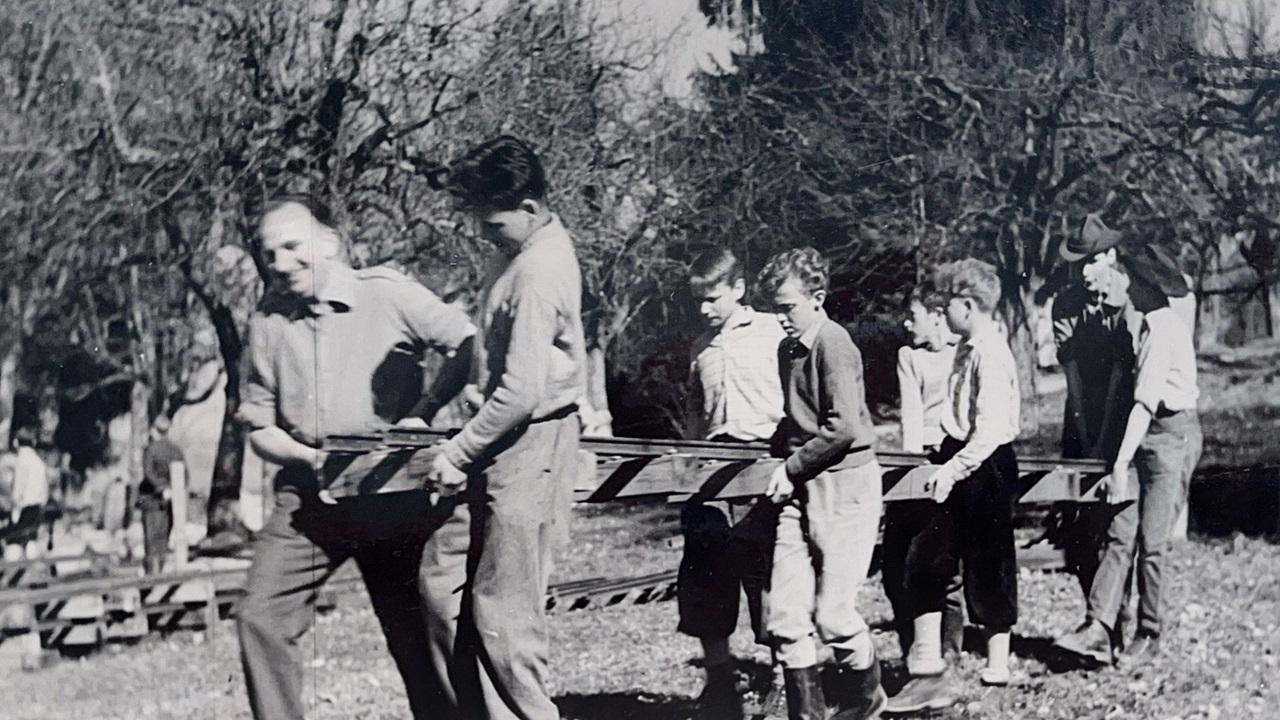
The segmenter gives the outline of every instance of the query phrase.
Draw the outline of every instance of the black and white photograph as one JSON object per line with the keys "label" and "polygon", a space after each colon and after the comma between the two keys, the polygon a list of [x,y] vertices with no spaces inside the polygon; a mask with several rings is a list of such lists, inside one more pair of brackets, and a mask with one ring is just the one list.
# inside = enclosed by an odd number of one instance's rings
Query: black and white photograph
{"label": "black and white photograph", "polygon": [[3,0],[0,50],[0,717],[18,720],[1271,720],[1280,710],[1280,0]]}

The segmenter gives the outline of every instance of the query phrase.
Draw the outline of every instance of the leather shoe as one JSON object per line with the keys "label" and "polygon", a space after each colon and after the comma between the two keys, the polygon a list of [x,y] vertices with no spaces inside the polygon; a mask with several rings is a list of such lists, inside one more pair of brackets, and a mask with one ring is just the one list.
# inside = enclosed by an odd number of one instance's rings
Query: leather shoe
{"label": "leather shoe", "polygon": [[782,684],[772,684],[764,697],[758,710],[752,720],[787,720],[788,714],[786,692]]}
{"label": "leather shoe", "polygon": [[883,711],[888,714],[903,714],[945,710],[957,702],[957,698],[947,673],[937,675],[916,677],[906,684],[898,694],[888,700]]}
{"label": "leather shoe", "polygon": [[737,687],[735,674],[730,662],[723,665],[708,669],[708,677],[705,687],[696,701],[700,711],[700,716],[708,720],[743,720],[743,709],[741,697]]}
{"label": "leather shoe", "polygon": [[1145,634],[1138,634],[1117,660],[1117,664],[1123,667],[1133,667],[1149,664],[1159,655],[1159,637]]}
{"label": "leather shoe", "polygon": [[1073,632],[1060,637],[1053,642],[1055,647],[1088,666],[1095,667],[1110,665],[1113,661],[1113,656],[1110,632],[1100,622],[1088,620]]}

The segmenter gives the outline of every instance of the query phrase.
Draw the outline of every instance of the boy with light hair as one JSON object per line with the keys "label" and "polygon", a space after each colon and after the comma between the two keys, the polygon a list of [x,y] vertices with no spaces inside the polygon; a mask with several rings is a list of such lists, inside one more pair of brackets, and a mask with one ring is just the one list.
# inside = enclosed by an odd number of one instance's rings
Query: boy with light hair
{"label": "boy with light hair", "polygon": [[857,608],[858,593],[869,572],[883,503],[881,469],[872,446],[877,438],[866,403],[862,356],[846,330],[829,318],[824,308],[829,276],[828,263],[814,248],[802,247],[773,256],[759,275],[759,289],[777,313],[788,338],[779,348],[779,364],[785,395],[785,415],[773,439],[775,455],[786,459],[771,476],[765,495],[779,507],[771,577],[767,626],[776,644],[778,661],[783,666],[789,715],[792,720],[827,720],[829,711],[818,665],[819,641],[832,650],[839,677],[830,687],[836,720],[861,720],[878,716],[887,700],[880,681],[880,670],[867,624]]}
{"label": "boy with light hair", "polygon": [[904,713],[943,709],[954,702],[940,641],[942,613],[948,589],[960,564],[969,617],[986,631],[988,660],[981,679],[984,685],[1006,685],[1009,681],[1009,633],[1017,618],[1017,572],[1013,531],[1012,508],[1018,481],[1017,461],[1012,444],[1019,433],[1020,395],[1015,361],[995,315],[1002,288],[993,265],[974,259],[966,259],[940,267],[935,282],[946,300],[945,313],[948,325],[962,340],[947,387],[948,404],[941,420],[945,435],[938,458],[945,460],[926,484],[934,500],[943,507],[917,541],[934,551],[918,553],[918,562],[908,570],[907,596],[913,607],[915,637],[910,665],[913,678],[888,704],[887,711]]}

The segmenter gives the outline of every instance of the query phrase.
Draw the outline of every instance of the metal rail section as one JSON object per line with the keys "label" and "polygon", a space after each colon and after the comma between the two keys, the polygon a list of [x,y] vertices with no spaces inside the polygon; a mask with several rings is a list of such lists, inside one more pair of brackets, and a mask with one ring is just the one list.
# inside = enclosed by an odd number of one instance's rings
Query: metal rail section
{"label": "metal rail section", "polygon": [[[650,496],[666,496],[671,498],[726,499],[754,497],[764,491],[770,476],[781,460],[770,457],[767,444],[738,444],[703,441],[587,437],[582,439],[582,471],[576,480],[575,499],[584,502],[601,502]],[[326,490],[335,498],[373,493],[422,490],[422,471],[435,446],[448,437],[452,431],[392,429],[375,434],[328,436],[324,446],[331,454],[322,473]],[[1021,484],[1019,496],[1021,503],[1091,502],[1100,500],[1099,484],[1107,469],[1101,461],[1019,457]],[[935,468],[925,455],[877,451],[879,462],[884,467],[885,501],[926,499],[925,484]]]}
{"label": "metal rail section", "polygon": [[[171,629],[195,622],[209,631],[243,591],[246,573],[243,567],[140,576],[137,568],[103,567],[102,557],[89,561],[94,576],[124,570],[127,574],[61,579],[49,576],[55,562],[75,558],[52,558],[0,564],[0,611],[17,606],[35,609],[26,620],[0,629],[0,636],[35,630],[50,632],[52,644],[93,645],[110,638],[138,638],[153,629]],[[604,502],[659,496],[670,500],[747,498],[761,494],[780,460],[771,457],[764,444],[733,444],[704,441],[663,441],[623,438],[583,438],[580,471],[575,481],[575,498],[582,502]],[[422,491],[425,462],[449,431],[392,429],[377,434],[328,437],[324,447],[331,454],[322,473],[327,493],[336,498],[387,492]],[[1106,470],[1101,462],[1020,457],[1021,503],[1089,502],[1098,500],[1098,484]],[[573,609],[626,602],[645,603],[674,597],[675,571],[620,578],[592,578],[557,584],[548,591],[547,609]],[[879,451],[887,502],[927,498],[923,485],[935,469],[923,455]],[[333,580],[344,585],[353,578]]]}

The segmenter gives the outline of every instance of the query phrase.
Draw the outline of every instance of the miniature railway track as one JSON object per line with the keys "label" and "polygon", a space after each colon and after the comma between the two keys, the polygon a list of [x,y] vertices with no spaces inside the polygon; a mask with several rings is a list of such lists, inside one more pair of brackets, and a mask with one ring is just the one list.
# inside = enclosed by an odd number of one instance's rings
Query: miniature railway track
{"label": "miniature railway track", "polygon": [[[0,638],[36,630],[46,634],[46,645],[91,647],[111,639],[133,640],[155,631],[202,628],[209,634],[243,593],[247,569],[236,567],[142,576],[139,566],[116,566],[105,556],[79,556],[0,563]],[[596,503],[643,498],[688,499],[734,499],[759,495],[777,463],[762,444],[727,444],[702,441],[656,441],[619,438],[583,438],[582,471],[575,483],[575,497],[579,502]],[[331,461],[324,471],[326,485],[335,498],[382,492],[422,492],[420,475],[414,471],[413,458],[448,436],[445,432],[396,429],[373,435],[327,438]],[[665,571],[626,577],[580,579],[552,585],[546,599],[548,610],[559,611],[663,601],[675,597],[676,571]],[[1096,485],[1104,470],[1100,462],[1019,458],[1022,477],[1021,502],[1030,505],[1064,501],[1087,502],[1096,500]],[[927,498],[922,485],[934,469],[924,456],[901,453],[877,453],[885,472],[885,500],[893,502]],[[1059,554],[1020,551],[1020,565],[1042,569],[1062,567]],[[358,573],[340,573],[327,585],[335,592],[358,588]],[[62,563],[74,564],[79,573],[70,578],[56,576]]]}

